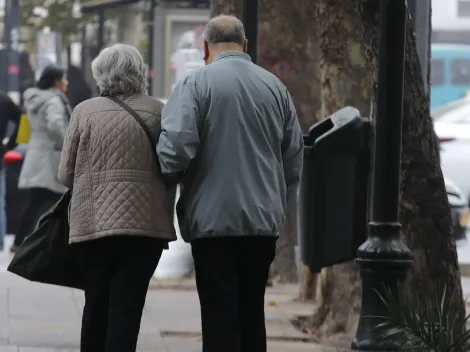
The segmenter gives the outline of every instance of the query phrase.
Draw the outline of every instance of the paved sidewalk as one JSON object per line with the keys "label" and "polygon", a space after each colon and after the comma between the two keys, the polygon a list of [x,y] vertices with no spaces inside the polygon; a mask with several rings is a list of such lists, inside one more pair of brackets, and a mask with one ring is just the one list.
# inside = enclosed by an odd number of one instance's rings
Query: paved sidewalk
{"label": "paved sidewalk", "polygon": [[[84,301],[83,292],[76,290],[28,282],[5,271],[10,257],[8,253],[0,252],[0,352],[41,352],[78,351],[81,317]],[[197,294],[189,282],[187,289],[178,289],[153,283],[149,291],[143,317],[138,346],[138,351],[185,352],[201,352],[200,334],[201,330],[199,304]],[[322,347],[313,343],[295,342],[305,340],[305,335],[299,333],[289,324],[289,319],[292,314],[313,312],[313,306],[305,305],[291,302],[296,286],[284,286],[277,289],[270,289],[267,298],[266,311],[267,329],[270,340],[268,352],[283,352],[324,351]]]}

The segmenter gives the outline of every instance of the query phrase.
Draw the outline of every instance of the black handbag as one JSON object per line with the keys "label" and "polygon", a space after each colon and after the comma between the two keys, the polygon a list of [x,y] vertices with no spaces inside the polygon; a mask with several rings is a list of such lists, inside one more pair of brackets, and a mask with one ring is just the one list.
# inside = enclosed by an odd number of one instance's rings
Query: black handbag
{"label": "black handbag", "polygon": [[19,276],[32,281],[61,286],[83,289],[83,281],[78,261],[76,257],[74,248],[69,245],[69,233],[68,212],[71,196],[71,192],[69,189],[62,197],[49,211],[45,213],[38,223],[38,227],[28,236],[25,239],[18,249],[9,265],[7,270]]}

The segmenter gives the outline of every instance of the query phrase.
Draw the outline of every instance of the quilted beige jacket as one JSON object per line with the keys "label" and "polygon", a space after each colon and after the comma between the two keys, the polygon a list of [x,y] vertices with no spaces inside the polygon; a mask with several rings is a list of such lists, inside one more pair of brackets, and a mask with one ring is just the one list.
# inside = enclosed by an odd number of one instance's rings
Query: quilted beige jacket
{"label": "quilted beige jacket", "polygon": [[[170,214],[167,192],[163,179],[157,168],[151,145],[145,133],[132,115],[104,96],[87,100],[77,106],[73,111],[67,136],[64,142],[59,169],[59,180],[73,192],[69,213],[70,233],[70,244],[82,242],[109,236],[124,235],[147,236],[172,241],[177,239]],[[142,117],[156,137],[160,135],[160,120],[163,103],[146,95],[137,95],[122,99]]]}

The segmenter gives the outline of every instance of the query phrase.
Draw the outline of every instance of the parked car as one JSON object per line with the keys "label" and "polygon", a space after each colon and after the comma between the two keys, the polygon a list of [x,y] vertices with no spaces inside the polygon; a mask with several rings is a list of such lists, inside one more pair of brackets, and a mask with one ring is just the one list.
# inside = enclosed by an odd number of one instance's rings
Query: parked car
{"label": "parked car", "polygon": [[446,190],[451,210],[453,230],[454,236],[456,240],[464,239],[466,236],[466,231],[468,226],[469,210],[467,199],[453,182],[445,177],[444,176]]}
{"label": "parked car", "polygon": [[441,165],[444,175],[453,181],[461,191],[470,205],[470,98],[464,98],[446,105],[431,112],[436,133],[440,141],[440,151]]}

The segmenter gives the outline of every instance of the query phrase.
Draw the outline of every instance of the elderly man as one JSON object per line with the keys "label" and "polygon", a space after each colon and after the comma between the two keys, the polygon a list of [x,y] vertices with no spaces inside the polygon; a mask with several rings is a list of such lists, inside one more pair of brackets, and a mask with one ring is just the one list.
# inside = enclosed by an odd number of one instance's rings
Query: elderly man
{"label": "elderly man", "polygon": [[299,184],[303,158],[303,139],[293,103],[287,89],[274,75],[252,63],[246,52],[247,44],[242,23],[232,16],[219,16],[211,20],[205,28],[204,55],[206,66],[190,74],[177,85],[162,112],[162,132],[157,146],[162,172],[169,180],[184,174],[182,194],[177,206],[178,217],[183,238],[191,242],[202,314],[203,352],[266,352],[266,338],[264,308],[264,294],[270,266],[275,256],[277,236],[286,214],[287,203],[293,199]]}

